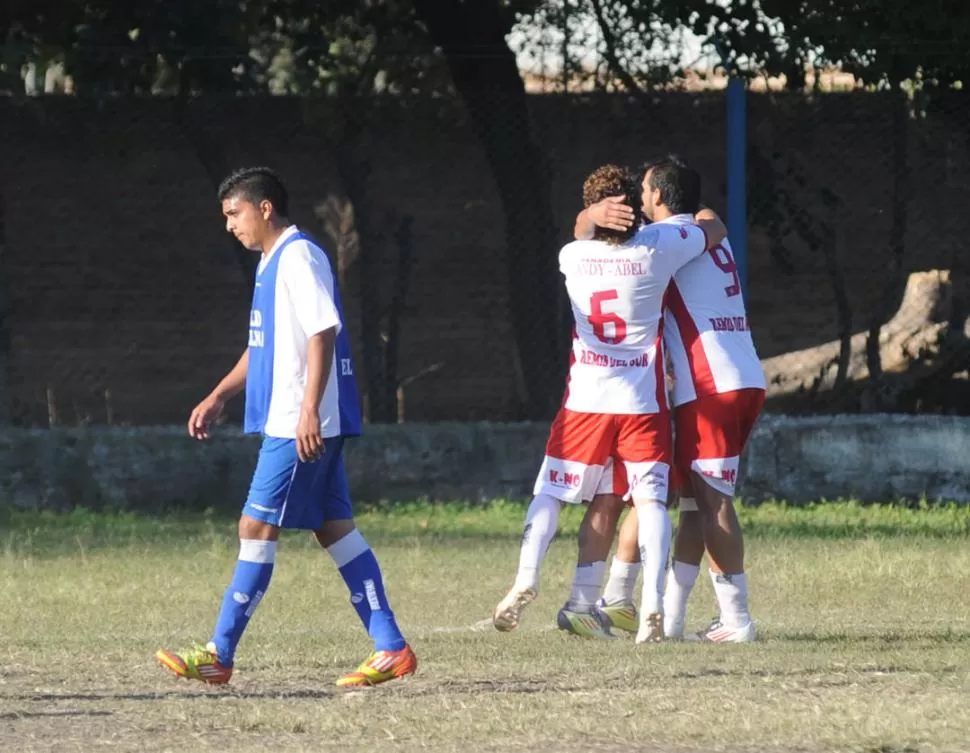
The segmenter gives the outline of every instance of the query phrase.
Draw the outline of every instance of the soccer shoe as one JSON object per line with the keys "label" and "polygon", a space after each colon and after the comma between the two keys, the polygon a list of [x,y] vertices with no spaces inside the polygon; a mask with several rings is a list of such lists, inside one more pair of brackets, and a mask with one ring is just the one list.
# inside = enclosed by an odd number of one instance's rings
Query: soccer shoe
{"label": "soccer shoe", "polygon": [[665,639],[682,640],[685,638],[685,620],[683,616],[678,617],[668,616],[665,612],[664,619],[664,635]]}
{"label": "soccer shoe", "polygon": [[557,625],[560,629],[578,636],[606,640],[617,640],[617,636],[613,635],[605,618],[596,610],[589,612],[584,612],[568,609],[564,606],[557,615]]}
{"label": "soccer shoe", "polygon": [[743,643],[756,641],[756,631],[754,622],[750,618],[746,624],[738,628],[732,628],[724,626],[720,619],[716,618],[706,629],[689,636],[688,640],[705,642],[724,643]]}
{"label": "soccer shoe", "polygon": [[414,673],[417,667],[417,657],[409,646],[397,651],[376,651],[355,670],[347,674],[336,681],[336,685],[343,688],[366,687],[372,686],[410,674]]}
{"label": "soccer shoe", "polygon": [[520,590],[513,588],[496,607],[493,614],[493,624],[496,630],[503,632],[508,632],[514,630],[518,627],[522,611],[529,604],[537,598],[537,590],[530,588]]}
{"label": "soccer shoe", "polygon": [[661,642],[664,638],[663,621],[663,615],[660,611],[642,615],[638,632],[635,640],[637,644]]}
{"label": "soccer shoe", "polygon": [[638,615],[636,606],[633,604],[607,604],[601,597],[596,604],[596,609],[604,618],[609,627],[627,632],[634,633],[638,632]]}
{"label": "soccer shoe", "polygon": [[210,642],[205,646],[197,646],[182,653],[160,650],[156,652],[155,659],[163,667],[169,670],[179,677],[200,681],[209,684],[223,684],[228,683],[232,675],[233,669],[220,663],[214,644]]}

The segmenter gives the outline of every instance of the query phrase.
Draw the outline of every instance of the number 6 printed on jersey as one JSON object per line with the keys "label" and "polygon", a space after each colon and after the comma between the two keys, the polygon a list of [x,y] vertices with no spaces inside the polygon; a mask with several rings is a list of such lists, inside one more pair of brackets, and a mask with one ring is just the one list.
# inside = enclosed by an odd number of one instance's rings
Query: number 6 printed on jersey
{"label": "number 6 printed on jersey", "polygon": [[[619,299],[618,290],[615,289],[593,293],[590,299],[590,313],[588,320],[592,325],[595,336],[601,341],[608,344],[620,344],[626,339],[627,329],[627,322],[616,313],[603,310],[603,303]],[[612,325],[612,335],[607,335],[606,324]]]}

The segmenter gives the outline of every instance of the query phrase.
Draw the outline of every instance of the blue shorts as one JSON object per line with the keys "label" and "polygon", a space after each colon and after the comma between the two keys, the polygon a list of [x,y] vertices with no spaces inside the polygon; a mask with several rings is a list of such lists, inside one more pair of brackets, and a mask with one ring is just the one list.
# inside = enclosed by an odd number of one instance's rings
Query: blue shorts
{"label": "blue shorts", "polygon": [[243,514],[281,528],[305,530],[318,530],[325,521],[352,519],[353,513],[342,456],[343,437],[337,437],[324,439],[325,452],[316,462],[301,463],[297,455],[296,440],[290,439],[264,437]]}

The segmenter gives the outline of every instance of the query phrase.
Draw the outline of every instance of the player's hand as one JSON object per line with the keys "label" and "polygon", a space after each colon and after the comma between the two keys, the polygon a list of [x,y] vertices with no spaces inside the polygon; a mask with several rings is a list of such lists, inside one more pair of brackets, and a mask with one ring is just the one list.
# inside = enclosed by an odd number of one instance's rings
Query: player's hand
{"label": "player's hand", "polygon": [[587,208],[587,216],[596,226],[622,232],[627,230],[634,224],[634,211],[626,202],[626,196],[616,196],[606,198],[592,205]]}
{"label": "player's hand", "polygon": [[321,429],[319,413],[315,410],[301,408],[299,421],[297,426],[296,439],[298,457],[301,462],[314,462],[324,454],[325,449],[323,440],[321,436]]}
{"label": "player's hand", "polygon": [[209,439],[209,426],[222,415],[225,401],[216,396],[210,395],[195,407],[190,416],[188,423],[188,431],[191,436],[199,440]]}

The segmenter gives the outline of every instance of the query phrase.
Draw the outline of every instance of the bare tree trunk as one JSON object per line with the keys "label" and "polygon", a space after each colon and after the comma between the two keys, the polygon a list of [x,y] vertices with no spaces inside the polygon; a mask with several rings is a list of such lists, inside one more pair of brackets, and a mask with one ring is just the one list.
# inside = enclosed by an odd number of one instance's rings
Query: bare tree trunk
{"label": "bare tree trunk", "polygon": [[413,246],[411,228],[414,219],[410,216],[405,216],[399,223],[394,235],[398,253],[398,260],[393,288],[386,316],[386,336],[384,344],[384,380],[385,400],[395,405],[395,415],[399,423],[403,421],[403,392],[400,387],[399,360],[401,329],[401,320],[404,315],[413,263]]}
{"label": "bare tree trunk", "polygon": [[[351,113],[347,118],[343,133],[334,150],[337,168],[344,190],[354,209],[356,230],[359,238],[359,255],[357,261],[358,294],[360,303],[360,332],[362,353],[364,390],[369,422],[386,423],[395,421],[395,398],[393,394],[394,385],[389,385],[386,378],[381,327],[382,303],[379,250],[381,246],[381,233],[377,230],[367,188],[367,181],[371,170],[369,162],[357,157],[358,149],[355,136],[360,126]],[[344,108],[355,108],[357,103],[345,101]]]}
{"label": "bare tree trunk", "polygon": [[523,407],[523,417],[535,419],[547,418],[554,412],[561,397],[563,372],[556,327],[558,278],[556,271],[557,232],[551,209],[549,176],[532,132],[524,85],[505,37],[511,27],[512,17],[499,2],[437,2],[433,0],[415,0],[414,7],[429,31],[432,42],[443,51],[454,83],[470,114],[497,185],[505,215],[506,255],[511,313],[528,399]]}
{"label": "bare tree trunk", "polygon": [[[190,62],[186,62],[180,70],[177,93],[174,99],[174,119],[191,147],[208,178],[213,190],[213,202],[216,202],[216,192],[223,179],[229,174],[231,168],[222,143],[204,130],[192,123],[188,111],[188,102],[190,90]],[[258,263],[258,255],[247,249],[231,234],[226,234],[226,247],[239,269],[247,286],[247,290],[252,290]]]}
{"label": "bare tree trunk", "polygon": [[[948,270],[931,270],[910,274],[904,287],[905,291],[897,311],[881,328],[876,344],[883,376],[887,384],[891,383],[897,393],[946,368],[945,357],[955,339],[951,324],[953,301],[951,276]],[[831,394],[833,406],[845,410],[846,406],[838,404],[843,397],[832,392],[840,370],[845,372],[844,383],[847,390],[851,383],[864,384],[871,379],[868,364],[872,361],[867,351],[873,341],[869,333],[860,332],[839,340],[765,359],[763,364],[768,382],[768,397],[786,411],[816,407],[804,404],[806,395]],[[833,369],[838,363],[838,368],[833,377]]]}
{"label": "bare tree trunk", "polygon": [[11,320],[12,306],[11,295],[12,291],[9,279],[9,265],[7,261],[6,232],[5,217],[6,217],[4,197],[0,192],[0,426],[9,424],[11,420],[11,398],[9,377],[11,350]]}
{"label": "bare tree trunk", "polygon": [[837,392],[843,388],[847,379],[851,354],[852,322],[852,311],[845,282],[844,272],[841,261],[842,250],[841,213],[836,209],[835,218],[830,228],[830,241],[822,246],[826,264],[826,268],[834,294],[839,327],[840,347],[837,370],[833,390]]}
{"label": "bare tree trunk", "polygon": [[896,77],[894,89],[898,100],[893,108],[892,119],[892,174],[893,180],[891,209],[892,215],[887,262],[889,278],[881,305],[877,309],[869,328],[866,349],[867,364],[870,377],[870,385],[865,398],[865,409],[872,411],[892,409],[893,397],[887,393],[883,378],[883,366],[880,353],[880,332],[883,325],[900,304],[906,284],[905,257],[905,239],[909,193],[908,134],[909,107],[905,93],[900,88]]}

